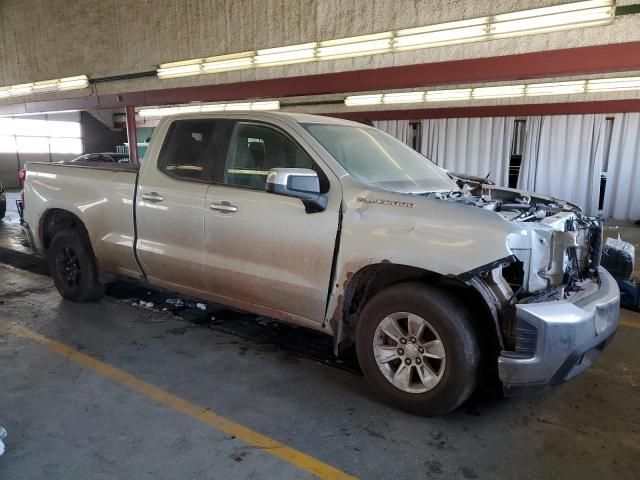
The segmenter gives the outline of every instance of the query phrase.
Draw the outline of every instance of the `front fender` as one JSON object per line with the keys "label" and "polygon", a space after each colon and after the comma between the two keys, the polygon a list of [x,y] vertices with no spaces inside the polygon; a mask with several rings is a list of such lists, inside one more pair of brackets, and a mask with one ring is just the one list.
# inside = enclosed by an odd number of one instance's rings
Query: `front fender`
{"label": "front fender", "polygon": [[335,276],[328,305],[325,326],[329,329],[337,324],[336,317],[341,312],[346,286],[352,275],[368,265],[386,263],[398,264],[413,267],[442,276],[458,276],[513,255],[507,244],[509,234],[519,232],[518,228],[496,213],[478,208],[425,197],[375,190],[354,191],[344,204],[339,246],[336,262]]}

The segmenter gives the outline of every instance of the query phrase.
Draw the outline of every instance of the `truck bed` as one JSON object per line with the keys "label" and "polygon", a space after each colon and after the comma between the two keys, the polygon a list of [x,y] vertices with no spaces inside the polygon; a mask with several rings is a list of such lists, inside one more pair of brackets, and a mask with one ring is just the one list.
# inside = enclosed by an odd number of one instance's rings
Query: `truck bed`
{"label": "truck bed", "polygon": [[55,208],[65,209],[81,218],[89,231],[95,254],[99,261],[99,268],[105,272],[137,277],[142,275],[134,256],[134,195],[139,165],[90,162],[71,162],[51,163],[40,162],[28,164],[25,186],[25,198],[29,199],[25,207],[25,219],[32,230],[36,249],[42,251],[44,247],[39,230],[42,226],[40,220],[51,209],[47,199],[55,199]]}

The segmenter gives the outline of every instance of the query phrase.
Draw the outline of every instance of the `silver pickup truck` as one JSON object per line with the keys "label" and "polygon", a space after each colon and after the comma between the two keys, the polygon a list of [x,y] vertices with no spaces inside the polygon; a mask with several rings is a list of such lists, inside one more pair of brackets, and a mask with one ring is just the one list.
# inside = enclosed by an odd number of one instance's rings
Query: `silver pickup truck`
{"label": "silver pickup truck", "polygon": [[79,302],[99,299],[107,282],[124,277],[333,334],[336,355],[354,345],[366,380],[379,395],[399,408],[425,415],[443,414],[457,407],[474,391],[481,374],[498,375],[507,393],[560,383],[585,370],[609,342],[618,327],[619,291],[611,276],[599,265],[602,239],[601,220],[583,215],[577,206],[553,198],[489,185],[480,181],[453,176],[392,137],[372,127],[346,121],[304,114],[232,113],[187,115],[164,118],[157,128],[141,166],[85,162],[28,164],[25,185],[25,229],[35,250],[47,256],[56,287],[64,298]]}

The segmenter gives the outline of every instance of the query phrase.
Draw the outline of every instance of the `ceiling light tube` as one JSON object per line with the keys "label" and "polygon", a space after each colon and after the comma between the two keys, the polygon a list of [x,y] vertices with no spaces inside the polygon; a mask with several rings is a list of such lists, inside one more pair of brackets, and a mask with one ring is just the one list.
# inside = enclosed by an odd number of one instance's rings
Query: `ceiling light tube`
{"label": "ceiling light tube", "polygon": [[350,106],[371,105],[382,104],[383,94],[369,94],[367,95],[363,95],[347,96],[345,100],[345,105]]}
{"label": "ceiling light tube", "polygon": [[[67,90],[87,88],[89,85],[89,81],[87,75],[83,75],[79,76],[62,78],[58,81],[58,90],[62,91]],[[35,90],[37,83],[34,87],[34,91]]]}
{"label": "ceiling light tube", "polygon": [[586,82],[585,80],[581,80],[577,81],[556,82],[548,83],[530,84],[526,86],[525,93],[526,96],[533,96],[556,95],[569,94],[584,93]]}
{"label": "ceiling light tube", "polygon": [[277,48],[258,50],[254,58],[255,65],[260,67],[264,66],[281,65],[304,62],[313,60],[315,56],[316,42]]}
{"label": "ceiling light tube", "polygon": [[251,68],[253,65],[253,57],[256,52],[245,52],[237,54],[226,55],[215,57],[205,58],[202,65],[202,69],[204,73],[212,73],[230,71]]}
{"label": "ceiling light tube", "polygon": [[160,79],[172,78],[202,74],[202,65],[203,59],[195,59],[191,60],[161,64],[157,70],[157,74]]}
{"label": "ceiling light tube", "polygon": [[399,30],[393,43],[396,49],[401,50],[423,48],[481,40],[487,36],[488,28],[488,17],[482,17],[480,18],[446,23],[409,29]]}
{"label": "ceiling light tube", "polygon": [[225,107],[225,111],[247,111],[251,110],[251,103],[249,102],[244,102],[242,103],[238,103],[226,104]]}
{"label": "ceiling light tube", "polygon": [[524,96],[525,85],[505,85],[507,86],[484,87],[480,87],[472,89],[472,98],[477,99],[503,98]]}
{"label": "ceiling light tube", "polygon": [[51,80],[49,81],[35,82],[33,85],[33,93],[43,93],[50,92],[58,90],[59,80]]}
{"label": "ceiling light tube", "polygon": [[377,34],[365,35],[320,42],[316,52],[316,57],[320,60],[343,58],[381,53],[391,51],[393,32],[384,32]]}
{"label": "ceiling light tube", "polygon": [[423,102],[425,93],[424,91],[419,92],[403,92],[383,94],[382,103],[387,104],[412,103],[416,103]]}
{"label": "ceiling light tube", "polygon": [[465,89],[435,90],[431,91],[427,91],[425,95],[425,100],[428,102],[451,101],[468,100],[471,98],[471,88],[467,88]]}
{"label": "ceiling light tube", "polygon": [[25,83],[27,84],[14,85],[9,88],[9,96],[17,96],[28,95],[32,93],[33,89],[33,83]]}
{"label": "ceiling light tube", "polygon": [[225,107],[225,104],[208,104],[206,105],[202,105],[200,111],[204,113],[211,112],[220,112],[224,111]]}
{"label": "ceiling light tube", "polygon": [[256,111],[263,111],[280,110],[280,101],[262,101],[260,102],[252,102],[250,108],[251,110]]}
{"label": "ceiling light tube", "polygon": [[624,77],[588,80],[587,83],[587,91],[591,93],[621,91],[640,90],[640,77],[636,76],[637,77]]}
{"label": "ceiling light tube", "polygon": [[492,38],[508,37],[561,30],[565,29],[599,25],[613,22],[615,10],[612,0],[591,0],[585,1],[505,14],[495,15],[492,20],[490,30]]}
{"label": "ceiling light tube", "polygon": [[0,88],[0,98],[6,98],[10,96],[9,88],[7,87],[3,87],[5,88]]}

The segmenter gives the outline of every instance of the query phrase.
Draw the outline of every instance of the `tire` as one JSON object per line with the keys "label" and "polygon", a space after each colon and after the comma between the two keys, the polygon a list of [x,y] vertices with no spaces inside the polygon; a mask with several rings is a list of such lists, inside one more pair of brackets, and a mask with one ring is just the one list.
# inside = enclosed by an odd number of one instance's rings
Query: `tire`
{"label": "tire", "polygon": [[104,286],[98,282],[98,272],[94,255],[90,243],[84,230],[77,227],[60,230],[54,236],[50,244],[48,252],[48,259],[49,269],[55,285],[62,297],[75,302],[85,302],[97,300],[104,295]]}
{"label": "tire", "polygon": [[[390,287],[377,294],[367,302],[360,315],[356,328],[356,348],[359,362],[366,380],[376,393],[387,402],[407,412],[427,416],[441,415],[450,412],[459,406],[473,393],[479,377],[480,347],[468,313],[461,304],[442,290],[428,285],[407,283]],[[407,344],[395,343],[384,331],[393,330],[392,323],[399,326]],[[416,317],[423,321],[417,342],[412,344],[412,335],[408,328],[410,320],[415,335]],[[406,365],[409,359],[409,383],[405,382],[407,370],[403,368],[404,375],[397,375],[402,364]],[[376,351],[381,357],[392,358],[395,352],[397,358],[379,363],[376,359]],[[424,353],[416,352],[416,345],[421,348]],[[397,355],[402,350],[403,356]],[[395,386],[394,381],[402,386]]]}
{"label": "tire", "polygon": [[1,221],[4,217],[6,213],[6,198],[2,197],[4,198],[0,199],[0,219]]}

